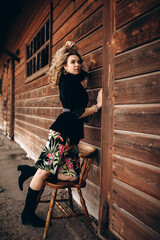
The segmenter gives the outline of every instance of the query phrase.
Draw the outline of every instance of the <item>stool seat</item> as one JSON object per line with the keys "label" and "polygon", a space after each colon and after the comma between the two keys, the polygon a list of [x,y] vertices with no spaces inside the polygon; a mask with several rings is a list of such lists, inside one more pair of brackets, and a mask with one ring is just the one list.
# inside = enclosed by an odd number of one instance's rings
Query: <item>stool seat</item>
{"label": "stool seat", "polygon": [[86,181],[84,181],[80,184],[82,185],[79,185],[79,180],[71,182],[72,181],[65,181],[59,180],[55,183],[49,182],[50,181],[45,181],[45,185],[51,188],[58,189],[73,188],[84,188],[86,185]]}

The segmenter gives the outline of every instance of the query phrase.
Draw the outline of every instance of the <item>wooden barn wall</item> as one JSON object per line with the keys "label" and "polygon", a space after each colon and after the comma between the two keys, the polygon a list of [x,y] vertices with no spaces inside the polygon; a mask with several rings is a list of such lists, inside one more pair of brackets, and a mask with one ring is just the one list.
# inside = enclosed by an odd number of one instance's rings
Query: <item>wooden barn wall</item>
{"label": "wooden barn wall", "polygon": [[[15,28],[10,36],[7,46],[11,52],[15,52],[18,48],[20,51],[20,63],[15,62],[15,114],[14,137],[15,141],[19,143],[29,156],[36,161],[42,149],[45,145],[48,135],[48,130],[51,124],[62,111],[62,107],[59,100],[59,95],[58,88],[52,88],[47,76],[43,75],[26,84],[25,60],[26,62],[26,45],[35,33],[49,12],[50,10],[50,0],[43,1],[29,0]],[[52,30],[51,57],[61,47],[62,47],[68,39],[76,42],[89,67],[89,75],[88,92],[90,99],[89,106],[96,103],[97,92],[101,88],[102,76],[102,0],[77,0],[73,1],[69,0],[53,0],[53,13]],[[84,194],[90,213],[98,219],[99,203],[99,170],[101,138],[101,112],[93,115],[91,122],[85,125],[85,136],[83,141],[92,145],[96,146],[98,150],[92,165],[87,182],[88,182],[86,189],[84,190]],[[3,98],[6,94],[7,90],[7,70],[5,67],[5,73],[3,79],[3,95],[0,102],[1,106],[0,115],[1,119],[1,129],[3,120],[6,116],[3,105]],[[4,63],[5,56],[2,62]]]}
{"label": "wooden barn wall", "polygon": [[121,239],[137,240],[152,239],[160,239],[160,166],[160,4],[158,0],[122,0],[120,1],[116,0],[116,21],[115,44],[115,72],[114,93],[115,97],[114,110],[114,145],[113,168],[113,180],[111,230]]}

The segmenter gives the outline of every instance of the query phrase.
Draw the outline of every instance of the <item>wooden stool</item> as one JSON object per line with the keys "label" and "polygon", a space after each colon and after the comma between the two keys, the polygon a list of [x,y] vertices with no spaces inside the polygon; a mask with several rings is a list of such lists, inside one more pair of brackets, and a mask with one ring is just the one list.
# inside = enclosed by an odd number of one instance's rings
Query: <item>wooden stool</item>
{"label": "wooden stool", "polygon": [[[44,239],[46,238],[47,232],[50,224],[52,212],[55,204],[57,205],[59,209],[63,212],[63,215],[52,217],[55,218],[63,218],[76,217],[81,215],[83,214],[68,214],[65,209],[61,206],[59,202],[66,201],[70,201],[71,208],[73,209],[72,197],[72,193],[71,188],[76,188],[80,197],[80,201],[82,206],[83,211],[85,216],[88,224],[91,228],[91,226],[87,209],[84,198],[83,199],[81,188],[84,188],[86,185],[86,180],[92,161],[92,156],[96,149],[88,144],[81,143],[78,145],[79,149],[79,157],[82,159],[81,164],[81,171],[79,181],[75,182],[67,182],[59,180],[58,180],[56,184],[45,181],[45,187],[46,185],[49,187],[54,189],[54,190],[51,196],[51,200],[40,200],[40,202],[50,202],[49,209],[47,216],[46,221],[43,238]],[[56,199],[58,189],[65,189],[67,188],[68,190],[69,199]]]}

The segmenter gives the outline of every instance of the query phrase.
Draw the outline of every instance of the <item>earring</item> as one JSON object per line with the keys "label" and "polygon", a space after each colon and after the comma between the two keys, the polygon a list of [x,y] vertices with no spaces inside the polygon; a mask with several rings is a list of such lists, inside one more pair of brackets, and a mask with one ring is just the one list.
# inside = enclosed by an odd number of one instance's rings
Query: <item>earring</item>
{"label": "earring", "polygon": [[63,73],[64,71],[64,75],[68,75],[66,74],[68,73],[65,68],[64,69]]}

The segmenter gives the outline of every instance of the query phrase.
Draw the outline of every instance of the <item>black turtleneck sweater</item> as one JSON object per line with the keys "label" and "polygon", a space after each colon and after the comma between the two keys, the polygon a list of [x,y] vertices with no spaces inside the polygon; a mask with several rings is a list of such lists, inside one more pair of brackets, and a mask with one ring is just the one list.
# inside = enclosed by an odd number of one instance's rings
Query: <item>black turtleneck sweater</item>
{"label": "black turtleneck sweater", "polygon": [[63,73],[61,74],[59,82],[60,100],[62,104],[63,108],[69,109],[71,111],[69,112],[64,112],[58,116],[58,117],[55,122],[51,125],[50,129],[60,132],[63,136],[68,137],[70,138],[72,142],[77,143],[84,137],[84,133],[83,128],[84,120],[83,118],[79,119],[80,116],[84,113],[88,103],[88,95],[86,91],[80,82],[83,81],[87,74],[85,71],[81,70],[81,74],[75,75],[68,73],[66,75]]}

